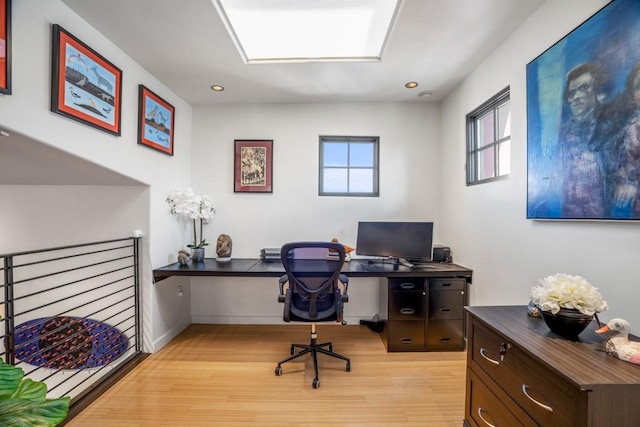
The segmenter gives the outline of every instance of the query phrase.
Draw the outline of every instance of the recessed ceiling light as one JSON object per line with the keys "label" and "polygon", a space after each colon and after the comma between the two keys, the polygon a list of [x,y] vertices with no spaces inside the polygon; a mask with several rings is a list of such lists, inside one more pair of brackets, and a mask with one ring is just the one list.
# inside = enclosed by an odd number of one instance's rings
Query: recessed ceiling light
{"label": "recessed ceiling light", "polygon": [[224,87],[220,85],[212,85],[211,88],[214,91],[219,92],[224,90]]}
{"label": "recessed ceiling light", "polygon": [[419,85],[418,84],[417,82],[409,82],[405,84],[405,87],[411,89],[415,88]]}
{"label": "recessed ceiling light", "polygon": [[401,0],[217,0],[212,0],[226,26],[242,57],[246,63],[273,62],[364,61],[379,61],[390,34],[392,25],[398,13]]}
{"label": "recessed ceiling light", "polygon": [[419,98],[420,97],[430,97],[433,93],[431,91],[425,90],[418,93]]}

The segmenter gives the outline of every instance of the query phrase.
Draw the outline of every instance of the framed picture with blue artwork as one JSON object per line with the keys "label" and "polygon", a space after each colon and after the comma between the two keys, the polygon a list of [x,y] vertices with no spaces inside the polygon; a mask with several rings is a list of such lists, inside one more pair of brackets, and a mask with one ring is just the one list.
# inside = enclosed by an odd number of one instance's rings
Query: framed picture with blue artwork
{"label": "framed picture with blue artwork", "polygon": [[614,0],[600,10],[528,64],[526,68],[527,100],[527,218],[534,219],[606,220],[640,220],[640,3],[636,0]]}
{"label": "framed picture with blue artwork", "polygon": [[138,143],[160,151],[169,155],[173,155],[174,147],[174,124],[175,108],[159,96],[147,88],[143,85],[139,85],[138,133]]}
{"label": "framed picture with blue artwork", "polygon": [[51,111],[77,121],[118,136],[121,132],[121,105],[122,71],[102,56],[57,24],[53,24],[52,29],[52,56]]}

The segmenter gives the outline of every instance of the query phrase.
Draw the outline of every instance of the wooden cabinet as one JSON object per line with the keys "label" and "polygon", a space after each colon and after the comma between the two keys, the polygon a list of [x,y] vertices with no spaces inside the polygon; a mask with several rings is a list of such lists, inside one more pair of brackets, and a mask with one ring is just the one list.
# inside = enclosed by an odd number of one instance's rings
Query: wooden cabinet
{"label": "wooden cabinet", "polygon": [[388,314],[383,337],[389,351],[425,351],[464,350],[464,307],[466,300],[467,280],[459,277],[441,278],[408,277],[383,279],[382,284],[384,296],[382,300],[388,304],[380,309]]}
{"label": "wooden cabinet", "polygon": [[467,307],[468,317],[467,385],[466,389],[465,426],[496,426],[603,427],[607,426],[628,427],[640,425],[640,367],[608,356],[604,351],[605,337],[595,333],[595,322],[575,340],[568,340],[551,333],[542,319],[529,317],[524,306],[501,307]]}

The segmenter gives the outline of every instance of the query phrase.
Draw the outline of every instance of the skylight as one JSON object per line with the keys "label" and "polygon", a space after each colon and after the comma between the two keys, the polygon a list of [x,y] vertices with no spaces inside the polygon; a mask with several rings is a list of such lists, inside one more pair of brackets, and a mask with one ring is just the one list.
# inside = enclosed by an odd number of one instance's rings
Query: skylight
{"label": "skylight", "polygon": [[400,4],[401,0],[212,0],[229,31],[245,62],[250,63],[262,62],[331,61],[371,61],[380,60]]}

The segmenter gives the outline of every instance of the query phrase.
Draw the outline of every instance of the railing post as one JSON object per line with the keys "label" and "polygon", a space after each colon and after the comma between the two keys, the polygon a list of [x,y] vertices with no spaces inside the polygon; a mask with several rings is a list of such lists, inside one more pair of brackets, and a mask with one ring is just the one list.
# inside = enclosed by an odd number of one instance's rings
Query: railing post
{"label": "railing post", "polygon": [[13,256],[4,256],[4,263],[5,267],[4,272],[5,294],[5,317],[4,321],[5,327],[5,341],[6,363],[10,365],[15,365],[15,359],[14,336],[15,329],[14,320],[13,269]]}
{"label": "railing post", "polygon": [[138,353],[142,351],[142,330],[143,332],[142,324],[141,307],[140,274],[140,266],[139,237],[134,237],[134,288],[135,310],[136,337],[135,344],[135,348]]}

